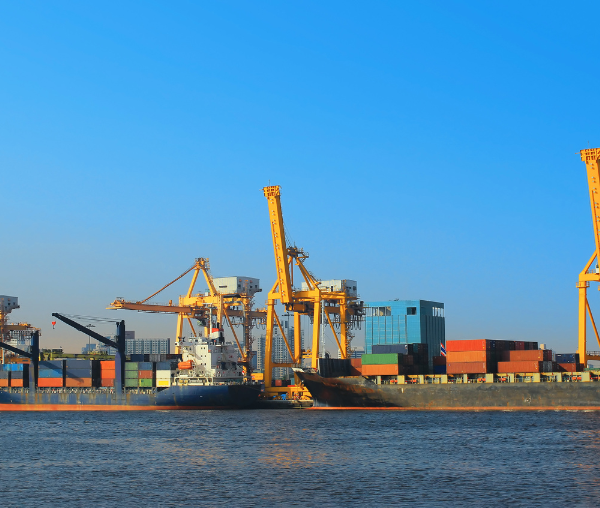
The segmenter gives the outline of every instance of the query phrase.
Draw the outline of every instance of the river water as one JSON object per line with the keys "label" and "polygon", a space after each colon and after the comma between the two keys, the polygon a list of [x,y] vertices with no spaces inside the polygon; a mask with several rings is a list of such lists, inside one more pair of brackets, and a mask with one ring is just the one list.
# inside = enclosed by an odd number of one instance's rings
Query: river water
{"label": "river water", "polygon": [[235,506],[458,506],[600,506],[600,412],[445,412],[271,410],[263,411],[214,411],[1,413],[0,489],[2,506]]}

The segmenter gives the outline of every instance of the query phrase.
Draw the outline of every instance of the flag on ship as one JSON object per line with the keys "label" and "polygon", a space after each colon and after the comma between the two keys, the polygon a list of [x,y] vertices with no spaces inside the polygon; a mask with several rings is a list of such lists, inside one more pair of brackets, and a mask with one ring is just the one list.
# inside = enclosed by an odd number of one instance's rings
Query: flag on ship
{"label": "flag on ship", "polygon": [[440,355],[445,357],[446,355],[446,350],[443,344],[440,344]]}

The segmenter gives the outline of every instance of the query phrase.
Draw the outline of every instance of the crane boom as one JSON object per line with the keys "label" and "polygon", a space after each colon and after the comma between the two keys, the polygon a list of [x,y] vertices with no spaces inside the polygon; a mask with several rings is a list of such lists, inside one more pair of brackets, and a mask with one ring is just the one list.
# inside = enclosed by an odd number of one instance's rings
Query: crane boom
{"label": "crane boom", "polygon": [[274,251],[277,276],[277,281],[279,289],[280,301],[284,304],[292,302],[292,284],[290,271],[288,261],[288,256],[280,198],[280,186],[269,186],[262,189],[268,202],[268,207]]}

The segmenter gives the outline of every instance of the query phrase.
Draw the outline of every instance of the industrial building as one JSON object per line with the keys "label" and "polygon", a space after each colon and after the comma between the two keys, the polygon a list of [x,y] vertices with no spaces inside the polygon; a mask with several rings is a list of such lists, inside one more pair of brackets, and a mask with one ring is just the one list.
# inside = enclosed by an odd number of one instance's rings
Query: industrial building
{"label": "industrial building", "polygon": [[372,354],[372,345],[387,344],[396,344],[419,343],[427,344],[428,348],[429,363],[432,364],[432,357],[440,355],[440,345],[445,343],[445,316],[443,303],[423,300],[395,300],[391,301],[375,301],[366,303],[365,332],[365,348],[367,354]]}
{"label": "industrial building", "polygon": [[[273,330],[272,357],[274,362],[281,363],[292,362],[283,337],[277,325]],[[263,333],[255,342],[256,352],[255,359],[256,357],[255,370],[260,371],[264,371],[264,364],[266,341],[266,337]],[[295,337],[294,328],[288,316],[281,322],[284,328],[284,332],[291,348],[294,352]],[[278,367],[273,369],[273,379],[289,379],[293,377],[290,369]],[[304,348],[304,334],[301,332],[301,348]]]}

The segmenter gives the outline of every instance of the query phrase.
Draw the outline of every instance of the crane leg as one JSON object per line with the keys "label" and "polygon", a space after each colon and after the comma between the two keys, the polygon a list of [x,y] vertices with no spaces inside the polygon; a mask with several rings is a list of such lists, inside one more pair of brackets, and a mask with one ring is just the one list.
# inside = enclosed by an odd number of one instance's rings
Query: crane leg
{"label": "crane leg", "polygon": [[264,380],[265,388],[269,388],[272,384],[273,370],[272,348],[273,336],[273,327],[275,315],[275,303],[273,300],[269,300],[267,306],[267,318],[266,331],[265,346],[264,369]]}
{"label": "crane leg", "polygon": [[579,292],[578,319],[578,348],[580,361],[584,366],[584,368],[587,367],[587,354],[586,333],[587,317],[586,313],[587,303],[587,288],[590,283],[584,282],[579,282],[577,285]]}
{"label": "crane leg", "polygon": [[312,354],[311,363],[311,367],[314,369],[318,369],[319,348],[319,344],[321,324],[321,307],[322,303],[320,299],[317,299],[314,303],[313,326]]}

